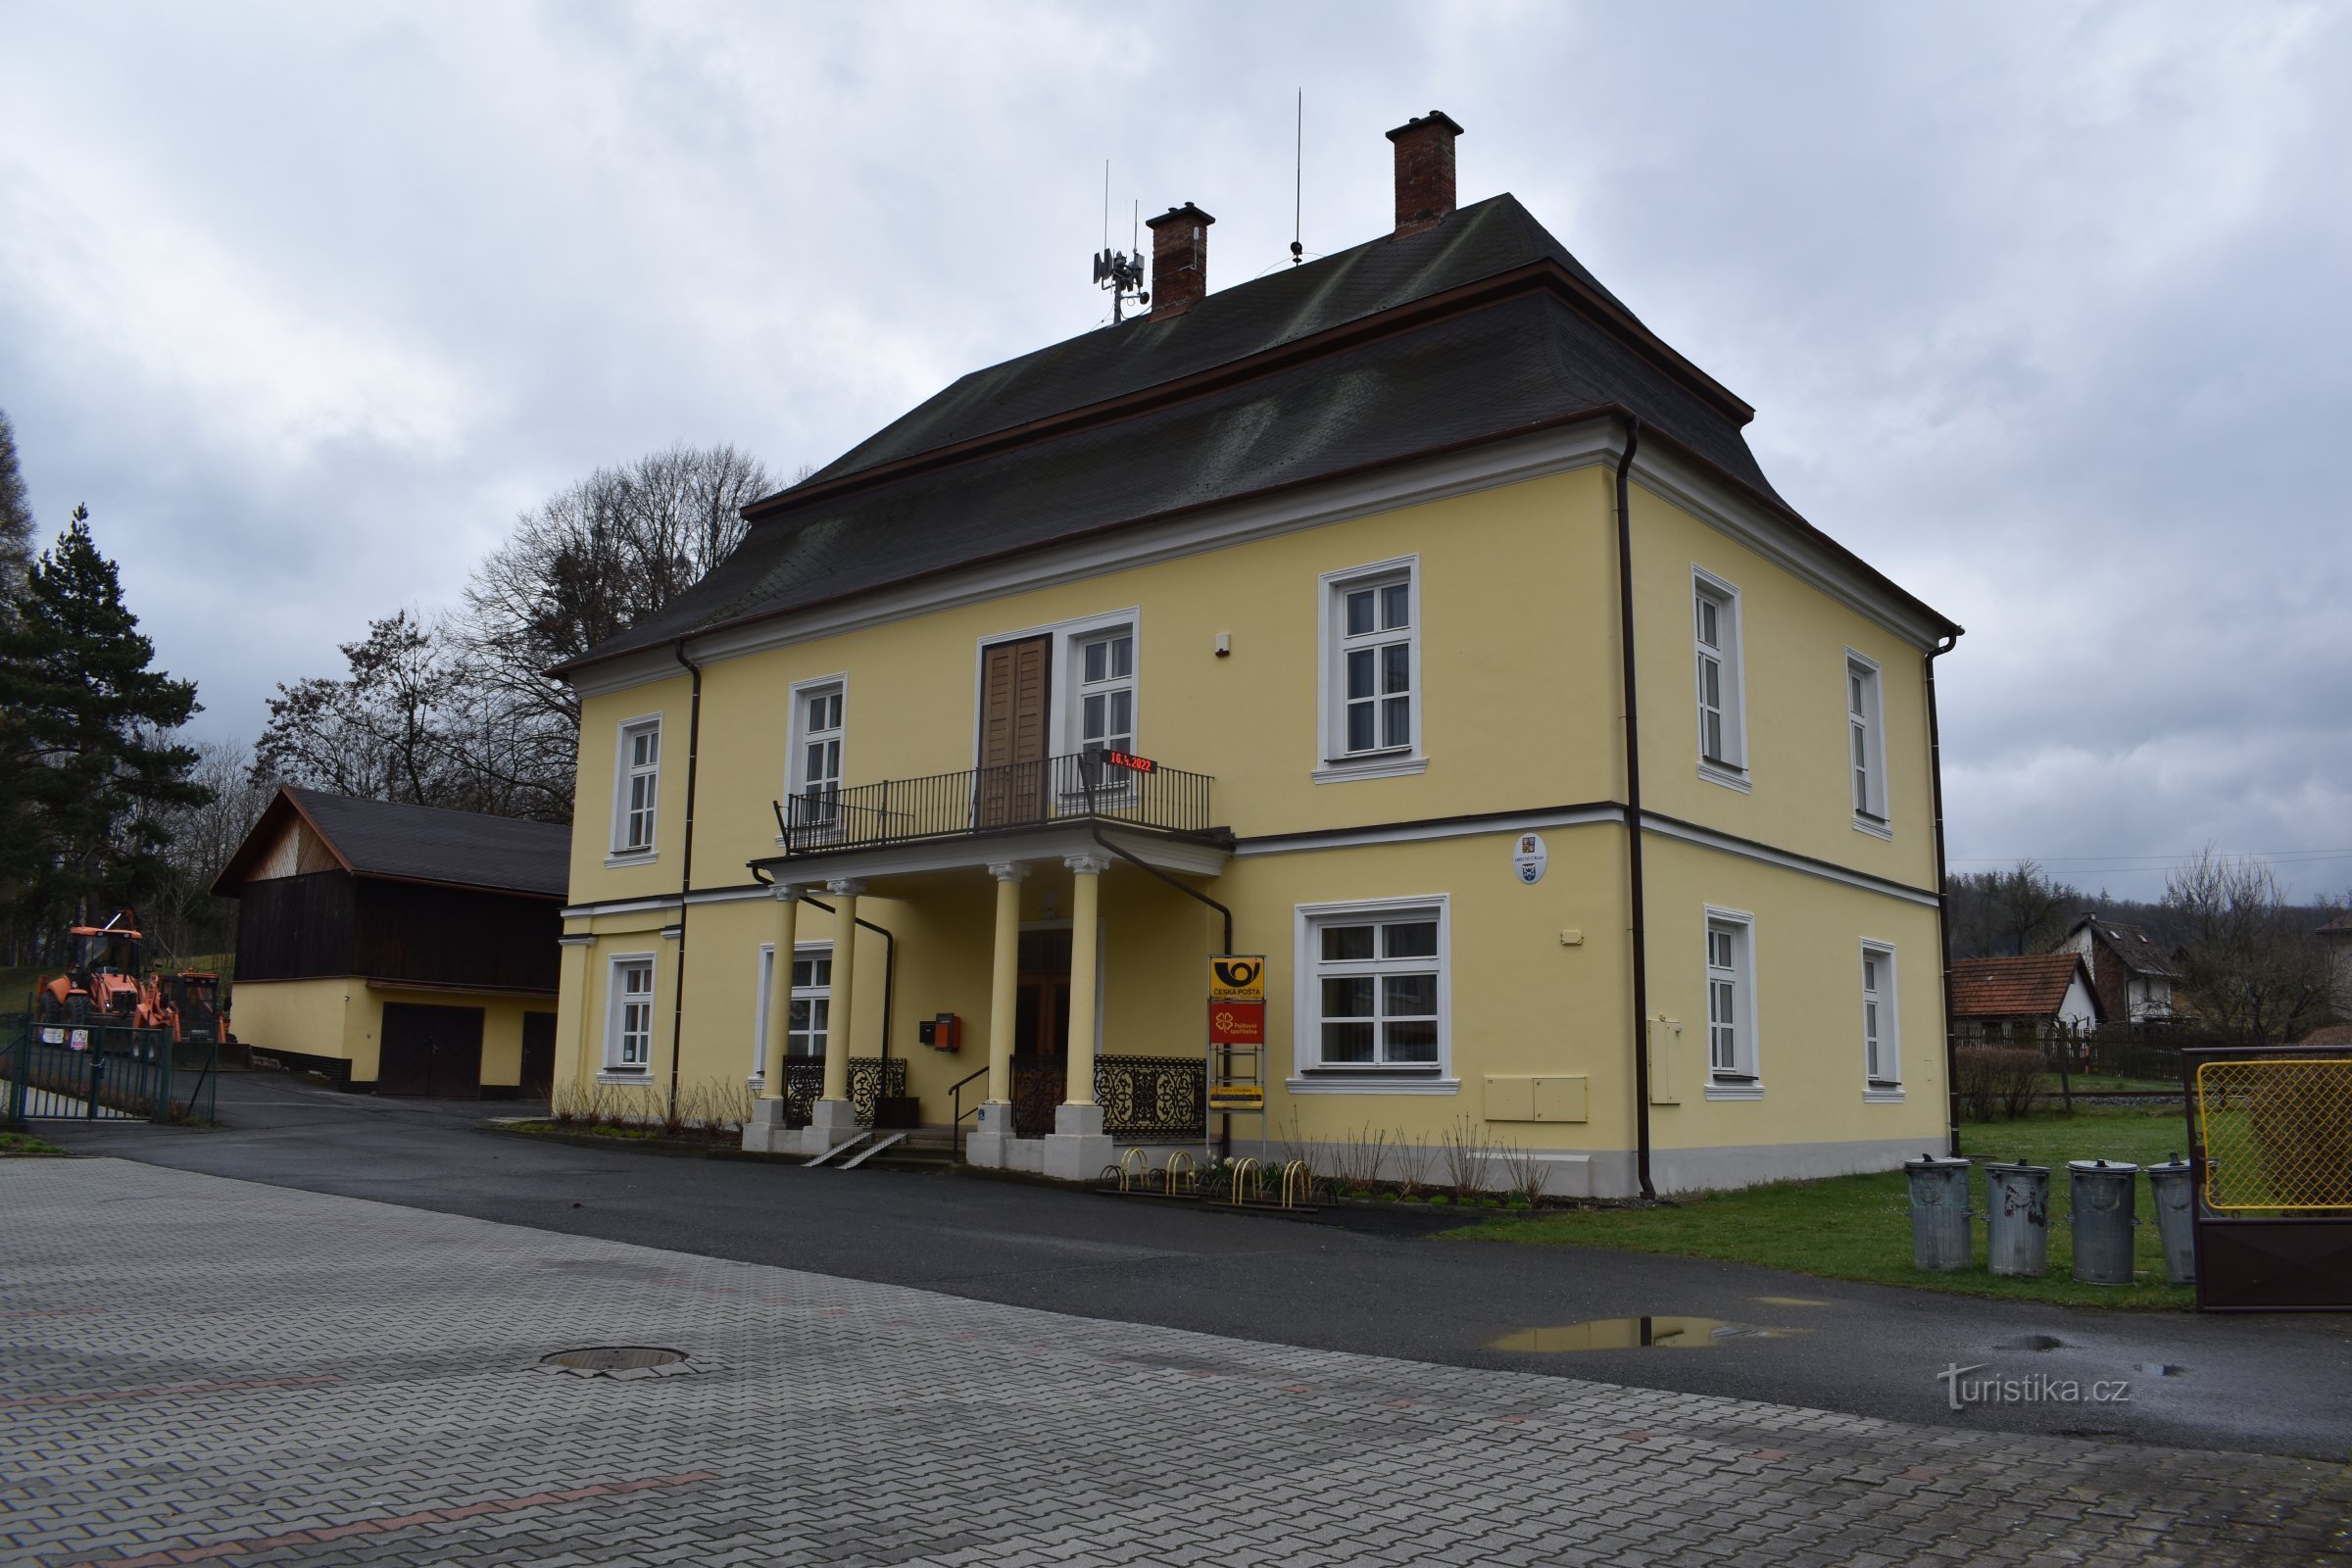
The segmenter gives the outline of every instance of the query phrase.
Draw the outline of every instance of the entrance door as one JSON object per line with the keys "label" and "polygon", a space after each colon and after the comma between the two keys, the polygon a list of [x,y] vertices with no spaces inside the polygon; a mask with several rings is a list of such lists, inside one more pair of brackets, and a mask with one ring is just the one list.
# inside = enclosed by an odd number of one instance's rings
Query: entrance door
{"label": "entrance door", "polygon": [[1068,929],[1025,930],[1020,936],[1014,1059],[1014,1116],[1016,1136],[1041,1137],[1053,1131],[1054,1109],[1066,1096],[1065,1066],[1069,1034],[1071,933]]}
{"label": "entrance door", "polygon": [[1042,636],[989,646],[983,653],[979,768],[975,813],[980,827],[1009,826],[1044,820],[1049,751],[1050,637]]}
{"label": "entrance door", "polygon": [[376,1092],[383,1095],[442,1098],[479,1098],[481,1045],[484,1017],[483,1008],[401,1004],[384,1004]]}
{"label": "entrance door", "polygon": [[519,1087],[521,1095],[527,1098],[546,1098],[551,1094],[554,1073],[556,1039],[556,1014],[549,1012],[525,1012],[523,1018]]}

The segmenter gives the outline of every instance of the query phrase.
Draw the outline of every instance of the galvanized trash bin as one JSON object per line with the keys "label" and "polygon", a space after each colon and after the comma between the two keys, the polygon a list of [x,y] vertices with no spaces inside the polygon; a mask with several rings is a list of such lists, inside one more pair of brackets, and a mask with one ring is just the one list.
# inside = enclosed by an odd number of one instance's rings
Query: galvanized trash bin
{"label": "galvanized trash bin", "polygon": [[2047,1273],[2050,1169],[2022,1162],[2012,1164],[1993,1163],[1987,1166],[1987,1250],[1990,1273],[2035,1279]]}
{"label": "galvanized trash bin", "polygon": [[2074,1238],[2073,1279],[2081,1283],[2127,1286],[2132,1284],[2137,1165],[2098,1160],[2070,1161]]}
{"label": "galvanized trash bin", "polygon": [[2191,1165],[2175,1153],[2167,1162],[2146,1167],[2154,1204],[2169,1283],[2177,1285],[2192,1284],[2195,1278],[2193,1230],[2195,1194]]}
{"label": "galvanized trash bin", "polygon": [[1920,1159],[1906,1162],[1914,1239],[1915,1269],[1924,1272],[1948,1272],[1969,1269],[1974,1257],[1969,1204],[1971,1162],[1965,1158],[1923,1154]]}

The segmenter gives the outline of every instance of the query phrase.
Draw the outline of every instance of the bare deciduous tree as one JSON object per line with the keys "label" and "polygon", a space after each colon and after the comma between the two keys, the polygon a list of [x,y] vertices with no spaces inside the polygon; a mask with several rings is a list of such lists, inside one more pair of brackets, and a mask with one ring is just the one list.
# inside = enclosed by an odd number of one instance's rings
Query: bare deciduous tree
{"label": "bare deciduous tree", "polygon": [[2086,896],[2080,890],[2052,878],[2037,862],[2028,859],[2008,869],[1955,873],[1949,880],[1954,956],[1966,957],[2031,954],[2045,951],[2063,935],[2071,917],[2088,906]]}
{"label": "bare deciduous tree", "polygon": [[2163,905],[2183,937],[2179,956],[2182,990],[2197,1014],[2226,1035],[2255,1045],[2290,1040],[2329,1011],[2331,971],[2328,952],[2316,933],[2309,911],[2288,905],[2270,866],[2254,858],[2222,856],[2209,846],[2194,861],[2173,872]]}
{"label": "bare deciduous tree", "polygon": [[255,776],[252,748],[239,740],[192,742],[198,760],[189,778],[212,793],[202,804],[173,806],[158,814],[168,840],[164,854],[172,873],[171,882],[152,909],[142,912],[162,954],[176,959],[223,952],[234,945],[237,906],[233,900],[213,898],[210,886],[266,808],[275,789],[274,782]]}

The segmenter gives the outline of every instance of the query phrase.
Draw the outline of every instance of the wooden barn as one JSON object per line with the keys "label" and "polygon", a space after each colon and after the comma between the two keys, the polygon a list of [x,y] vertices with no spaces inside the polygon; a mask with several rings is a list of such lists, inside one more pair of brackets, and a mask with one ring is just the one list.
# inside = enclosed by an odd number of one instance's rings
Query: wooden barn
{"label": "wooden barn", "polygon": [[356,1091],[447,1098],[502,1098],[546,1094],[553,1071],[562,906],[568,878],[569,830],[563,826],[282,787],[215,883],[215,894],[240,900],[232,1022],[238,1038],[258,1054],[323,1073]]}

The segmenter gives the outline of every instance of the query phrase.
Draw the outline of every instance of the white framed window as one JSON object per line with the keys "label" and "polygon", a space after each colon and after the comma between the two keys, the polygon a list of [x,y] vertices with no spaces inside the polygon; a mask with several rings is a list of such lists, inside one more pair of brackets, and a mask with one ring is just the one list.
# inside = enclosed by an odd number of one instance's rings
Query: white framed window
{"label": "white framed window", "polygon": [[1072,660],[1076,681],[1077,750],[1081,753],[1107,751],[1129,753],[1136,752],[1135,696],[1136,677],[1135,637],[1131,627],[1122,626],[1073,639]]}
{"label": "white framed window", "polygon": [[611,960],[609,971],[607,1038],[605,1067],[608,1072],[636,1075],[650,1071],[655,1009],[655,961],[652,955],[620,955]]}
{"label": "white framed window", "polygon": [[1888,815],[1881,668],[1877,662],[1849,649],[1846,653],[1844,685],[1847,713],[1847,762],[1854,826],[1859,830],[1890,838]]}
{"label": "white framed window", "polygon": [[1450,1092],[1448,900],[1442,896],[1298,906],[1298,982],[1295,1041],[1298,1081],[1335,1080]]}
{"label": "white framed window", "polygon": [[[832,943],[796,944],[791,979],[785,1052],[787,1058],[822,1058],[829,1038]],[[773,988],[774,945],[762,944],[760,955],[752,1076],[756,1082],[764,1077],[764,1055]]]}
{"label": "white framed window", "polygon": [[1742,791],[1748,787],[1740,592],[1736,586],[1694,565],[1692,596],[1698,766],[1701,776]]}
{"label": "white framed window", "polygon": [[615,857],[651,858],[656,848],[662,720],[657,715],[624,721],[618,728],[612,853]]}
{"label": "white framed window", "polygon": [[1899,1015],[1897,1004],[1895,949],[1886,944],[1865,939],[1860,946],[1862,1020],[1866,1098],[1899,1098],[1901,1080]]}
{"label": "white framed window", "polygon": [[1324,575],[1320,622],[1324,654],[1321,679],[1324,716],[1318,781],[1422,771],[1422,695],[1420,689],[1421,610],[1416,556]]}
{"label": "white framed window", "polygon": [[1753,920],[1747,912],[1710,907],[1706,911],[1704,988],[1708,1075],[1707,1096],[1711,1099],[1761,1098],[1756,1018]]}
{"label": "white framed window", "polygon": [[844,740],[846,731],[846,677],[834,676],[796,684],[789,690],[793,707],[787,789],[789,799],[788,821],[792,827],[822,830],[837,825],[843,778]]}

